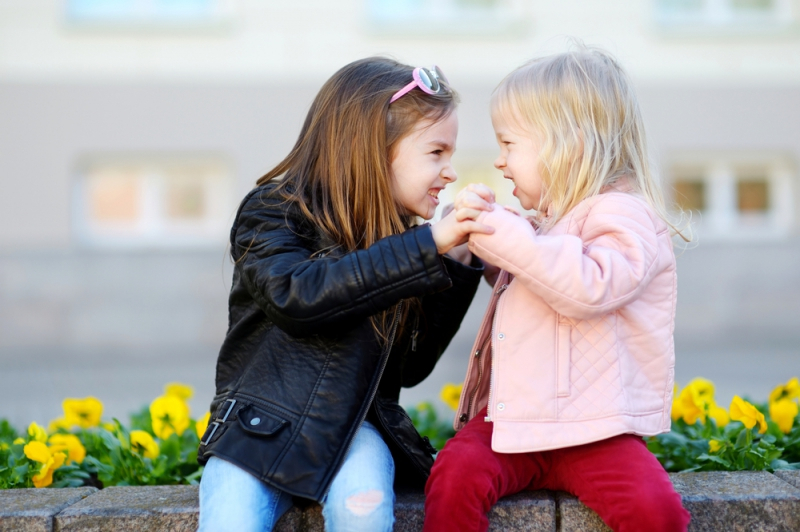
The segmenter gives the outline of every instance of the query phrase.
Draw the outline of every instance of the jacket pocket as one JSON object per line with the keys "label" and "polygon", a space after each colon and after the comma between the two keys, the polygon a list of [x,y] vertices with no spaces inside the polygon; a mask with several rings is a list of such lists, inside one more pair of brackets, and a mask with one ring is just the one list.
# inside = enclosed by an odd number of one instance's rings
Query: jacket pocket
{"label": "jacket pocket", "polygon": [[272,437],[290,423],[288,421],[265,410],[256,407],[252,405],[248,405],[240,410],[237,414],[239,426],[247,433],[258,436],[267,437]]}
{"label": "jacket pocket", "polygon": [[557,363],[556,367],[557,373],[557,397],[564,397],[569,396],[571,387],[570,378],[571,354],[571,327],[569,324],[559,323],[557,330],[557,344],[556,348],[557,356]]}

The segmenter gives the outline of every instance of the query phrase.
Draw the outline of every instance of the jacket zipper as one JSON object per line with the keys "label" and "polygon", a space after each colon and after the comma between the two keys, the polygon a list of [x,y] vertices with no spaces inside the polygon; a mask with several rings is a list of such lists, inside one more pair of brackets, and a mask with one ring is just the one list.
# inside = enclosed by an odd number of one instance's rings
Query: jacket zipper
{"label": "jacket zipper", "polygon": [[[499,298],[495,308],[493,319],[491,334],[491,348],[490,371],[490,387],[487,408],[487,414],[484,419],[485,422],[491,422],[493,388],[495,383],[494,368],[494,364],[496,348],[495,338],[496,326],[499,303]],[[499,287],[496,293],[498,296],[508,288],[508,284],[504,284]]]}
{"label": "jacket zipper", "polygon": [[[387,344],[375,384],[372,389],[368,400],[365,404],[366,406],[363,410],[363,414],[359,416],[356,426],[360,429],[368,413],[369,408],[377,393],[378,387],[388,361],[402,311],[403,301],[401,300],[397,306],[390,335]],[[342,460],[346,459],[355,439],[355,433],[348,443]],[[331,487],[329,483],[328,488]]]}

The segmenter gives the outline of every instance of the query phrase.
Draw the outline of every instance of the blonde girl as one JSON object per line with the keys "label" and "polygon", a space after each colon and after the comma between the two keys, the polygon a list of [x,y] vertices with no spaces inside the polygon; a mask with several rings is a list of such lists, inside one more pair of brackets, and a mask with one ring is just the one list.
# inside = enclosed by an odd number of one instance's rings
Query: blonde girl
{"label": "blonde girl", "polygon": [[[426,487],[426,532],[487,530],[487,513],[498,498],[527,489],[563,490],[576,495],[614,530],[685,531],[690,518],[664,470],[647,448],[641,437],[669,431],[674,369],[673,327],[676,296],[676,273],[670,225],[658,183],[650,167],[641,114],[629,80],[615,60],[605,52],[585,49],[536,59],[512,72],[493,93],[492,120],[501,153],[494,163],[514,185],[514,194],[524,209],[536,209],[539,215],[531,221],[492,203],[491,192],[476,185],[456,198],[456,211],[462,219],[472,218],[495,228],[493,235],[470,235],[469,248],[477,256],[501,269],[471,356],[455,424],[458,433],[439,454]],[[476,208],[475,195],[486,202]]]}

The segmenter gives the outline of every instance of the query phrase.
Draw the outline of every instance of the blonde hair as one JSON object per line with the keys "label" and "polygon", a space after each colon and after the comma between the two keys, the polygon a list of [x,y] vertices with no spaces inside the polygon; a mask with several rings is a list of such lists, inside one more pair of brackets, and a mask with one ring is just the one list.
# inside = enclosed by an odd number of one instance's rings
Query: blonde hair
{"label": "blonde hair", "polygon": [[542,223],[552,225],[585,199],[599,194],[603,188],[626,176],[635,191],[640,193],[657,214],[684,240],[689,240],[670,220],[660,183],[651,166],[641,111],[629,78],[615,59],[604,51],[579,46],[577,50],[534,59],[513,71],[501,82],[492,95],[492,113],[498,113],[540,141],[539,170],[544,188],[539,207],[547,210],[548,216]]}

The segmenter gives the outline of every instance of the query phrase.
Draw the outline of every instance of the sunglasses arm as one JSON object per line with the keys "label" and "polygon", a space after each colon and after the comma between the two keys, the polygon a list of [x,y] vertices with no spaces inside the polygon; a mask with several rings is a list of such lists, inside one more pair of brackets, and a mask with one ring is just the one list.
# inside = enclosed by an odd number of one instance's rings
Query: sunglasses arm
{"label": "sunglasses arm", "polygon": [[394,94],[389,103],[392,103],[419,85],[415,79],[411,82],[401,89]]}

